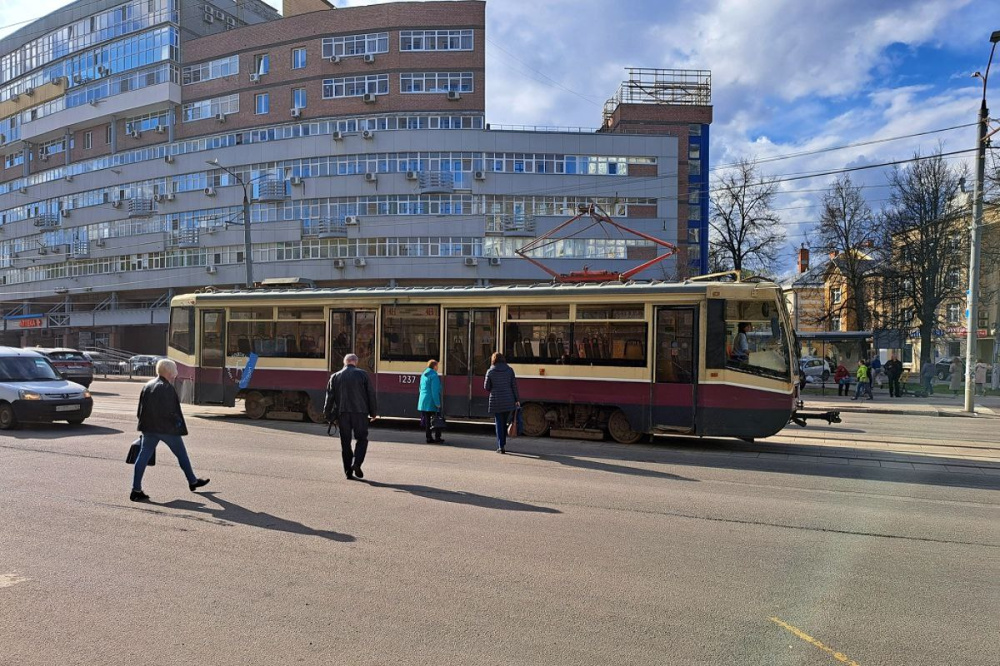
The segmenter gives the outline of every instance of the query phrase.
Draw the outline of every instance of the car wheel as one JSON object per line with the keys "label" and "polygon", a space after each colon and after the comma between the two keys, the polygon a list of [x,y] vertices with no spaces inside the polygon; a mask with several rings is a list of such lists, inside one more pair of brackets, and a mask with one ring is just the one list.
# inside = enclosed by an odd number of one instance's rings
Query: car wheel
{"label": "car wheel", "polygon": [[0,403],[0,430],[7,430],[16,428],[18,423],[12,407],[9,403]]}
{"label": "car wheel", "polygon": [[71,419],[67,419],[67,423],[70,425],[75,426],[83,424],[85,420],[84,418],[75,418]]}
{"label": "car wheel", "polygon": [[948,378],[948,373],[944,372],[945,371],[940,371],[937,376],[939,380],[946,381]]}
{"label": "car wheel", "polygon": [[829,380],[830,376],[830,372],[826,370],[824,370],[821,377],[823,382],[827,382]]}

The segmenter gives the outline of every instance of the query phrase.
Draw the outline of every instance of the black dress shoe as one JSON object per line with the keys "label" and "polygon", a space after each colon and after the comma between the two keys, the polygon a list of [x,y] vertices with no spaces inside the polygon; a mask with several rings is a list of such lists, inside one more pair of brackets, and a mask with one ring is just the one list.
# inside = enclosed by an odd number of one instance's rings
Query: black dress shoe
{"label": "black dress shoe", "polygon": [[346,479],[351,480],[353,479],[353,470],[349,469],[345,471]]}
{"label": "black dress shoe", "polygon": [[141,490],[132,490],[130,496],[130,500],[134,502],[146,502],[150,501],[150,497]]}
{"label": "black dress shoe", "polygon": [[358,479],[363,479],[364,475],[362,470],[360,467],[356,467],[352,469],[354,474]]}
{"label": "black dress shoe", "polygon": [[197,489],[202,487],[206,485],[210,482],[210,479],[197,479],[194,483],[189,484],[189,489],[193,492]]}

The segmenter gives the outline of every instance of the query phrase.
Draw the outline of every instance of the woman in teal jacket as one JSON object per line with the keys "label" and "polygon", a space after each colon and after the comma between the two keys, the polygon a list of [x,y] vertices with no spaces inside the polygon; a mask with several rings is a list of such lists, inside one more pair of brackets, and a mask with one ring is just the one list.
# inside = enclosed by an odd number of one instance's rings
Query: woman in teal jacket
{"label": "woman in teal jacket", "polygon": [[436,360],[431,359],[421,377],[418,404],[418,409],[421,413],[421,419],[425,427],[425,434],[427,443],[443,443],[444,441],[441,437],[441,429],[432,427],[434,416],[440,412],[442,407],[442,387],[441,380],[436,370],[438,364]]}

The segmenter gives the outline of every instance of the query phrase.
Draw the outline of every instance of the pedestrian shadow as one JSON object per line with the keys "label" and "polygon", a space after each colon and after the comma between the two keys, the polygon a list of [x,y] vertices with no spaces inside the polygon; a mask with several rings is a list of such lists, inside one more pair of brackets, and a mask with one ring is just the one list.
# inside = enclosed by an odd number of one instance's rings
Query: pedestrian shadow
{"label": "pedestrian shadow", "polygon": [[521,457],[554,462],[571,467],[618,474],[688,482],[699,482],[699,480],[665,472],[644,468],[639,468],[564,455],[546,453],[532,454],[512,452],[508,450],[507,454],[516,457]]}
{"label": "pedestrian shadow", "polygon": [[5,431],[3,435],[15,439],[31,439],[48,440],[121,434],[125,431],[114,428],[92,425],[86,423],[74,425],[63,423],[25,423],[18,429]]}
{"label": "pedestrian shadow", "polygon": [[391,489],[421,497],[452,503],[463,504],[485,508],[509,511],[518,511],[557,514],[562,513],[557,509],[477,494],[465,491],[455,491],[419,485],[386,483],[364,480],[363,482],[372,487]]}
{"label": "pedestrian shadow", "polygon": [[326,530],[317,530],[298,522],[285,519],[263,512],[256,512],[218,497],[217,491],[199,493],[219,505],[219,508],[187,500],[175,500],[158,505],[163,507],[206,514],[223,521],[271,530],[309,536],[316,536],[333,541],[342,542],[352,542],[356,540],[352,535]]}

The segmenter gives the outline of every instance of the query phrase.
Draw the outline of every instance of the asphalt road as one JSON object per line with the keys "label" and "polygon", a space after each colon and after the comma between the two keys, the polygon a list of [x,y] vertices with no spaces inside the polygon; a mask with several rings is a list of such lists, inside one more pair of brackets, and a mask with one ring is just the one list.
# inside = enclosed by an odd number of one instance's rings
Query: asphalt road
{"label": "asphalt road", "polygon": [[319,425],[256,421],[218,414],[189,418],[188,446],[197,472],[213,480],[204,493],[192,494],[165,446],[143,484],[155,504],[129,503],[131,469],[123,460],[133,434],[136,385],[98,382],[95,415],[83,427],[35,426],[0,436],[0,664],[838,664],[997,664],[1000,651],[1000,476],[989,466],[1000,450],[997,420],[847,414],[839,429],[791,430],[769,443],[675,441],[641,446],[545,439],[512,441],[507,457],[493,453],[487,428],[466,425],[447,432],[447,445],[425,445],[417,427],[395,424],[374,430],[364,482],[344,480],[337,445]]}

